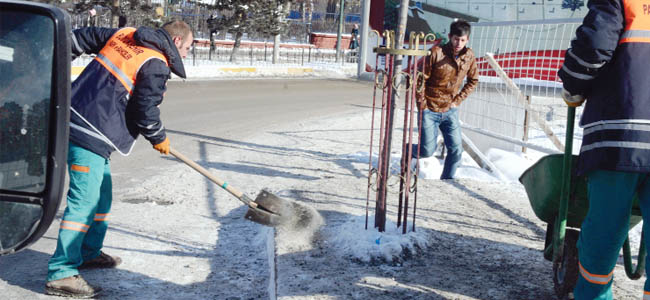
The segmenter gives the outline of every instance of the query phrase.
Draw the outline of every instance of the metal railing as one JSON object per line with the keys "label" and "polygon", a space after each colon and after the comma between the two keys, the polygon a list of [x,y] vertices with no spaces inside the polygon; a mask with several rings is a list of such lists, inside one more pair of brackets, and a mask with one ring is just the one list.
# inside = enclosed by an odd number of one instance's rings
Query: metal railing
{"label": "metal railing", "polygon": [[[281,47],[279,51],[279,58],[277,65],[289,64],[293,65],[318,64],[322,63],[331,64],[336,63],[336,49],[323,49],[310,47],[290,48]],[[194,66],[219,65],[230,62],[232,47],[215,47],[213,51],[210,51],[209,47],[194,47],[184,60],[185,65]],[[267,65],[272,64],[273,48],[271,42],[265,47],[254,47],[250,46],[246,47],[240,47],[236,53],[234,63],[240,65]],[[343,59],[339,60],[338,64],[353,64],[357,63],[358,53],[358,49],[351,50],[347,49],[342,52]],[[72,66],[85,66],[95,57],[90,55],[83,55],[72,62]]]}
{"label": "metal railing", "polygon": [[[323,49],[311,47],[298,47],[294,48],[282,47],[279,50],[278,64],[299,64],[303,65],[309,63],[336,63],[336,49]],[[233,47],[216,47],[211,52],[209,47],[194,47],[190,55],[187,56],[186,63],[193,65],[204,65],[217,64],[230,61],[232,51]],[[272,63],[273,55],[273,45],[268,43],[263,46],[256,46],[240,47],[236,53],[233,63],[253,65]],[[358,51],[356,50],[344,50],[342,54],[343,58],[339,63],[357,63]]]}

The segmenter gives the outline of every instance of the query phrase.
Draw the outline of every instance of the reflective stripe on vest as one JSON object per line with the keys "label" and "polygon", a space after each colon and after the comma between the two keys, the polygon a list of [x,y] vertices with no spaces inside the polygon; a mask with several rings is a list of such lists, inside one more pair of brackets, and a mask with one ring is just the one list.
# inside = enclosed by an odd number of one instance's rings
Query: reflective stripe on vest
{"label": "reflective stripe on vest", "polygon": [[650,292],[646,291],[644,291],[643,296],[643,300],[650,300]]}
{"label": "reflective stripe on vest", "polygon": [[650,4],[641,1],[629,0],[623,0],[625,23],[625,29],[619,41],[619,44],[626,43],[650,43]]}
{"label": "reflective stripe on vest", "polygon": [[579,271],[583,278],[589,282],[593,284],[604,285],[608,284],[612,279],[613,277],[613,271],[606,275],[601,275],[593,274],[589,273],[579,262]]}
{"label": "reflective stripe on vest", "polygon": [[95,58],[98,62],[112,73],[123,85],[131,95],[138,71],[143,64],[150,59],[155,58],[160,59],[168,65],[167,59],[164,55],[157,51],[136,45],[132,37],[137,29],[128,27],[119,30],[109,39],[104,47]]}

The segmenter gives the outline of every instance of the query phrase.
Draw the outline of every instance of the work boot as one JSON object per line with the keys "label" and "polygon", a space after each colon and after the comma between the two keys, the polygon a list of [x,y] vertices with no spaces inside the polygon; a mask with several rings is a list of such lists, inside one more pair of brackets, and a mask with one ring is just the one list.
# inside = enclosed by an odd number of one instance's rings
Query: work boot
{"label": "work boot", "polygon": [[107,254],[100,250],[100,255],[93,259],[84,262],[77,268],[80,269],[103,268],[114,268],[120,264],[121,264],[122,260],[119,256],[111,256]]}
{"label": "work boot", "polygon": [[91,298],[99,294],[102,288],[95,288],[91,286],[79,275],[75,275],[73,276],[57,280],[47,282],[45,288],[46,294],[66,297],[79,298]]}

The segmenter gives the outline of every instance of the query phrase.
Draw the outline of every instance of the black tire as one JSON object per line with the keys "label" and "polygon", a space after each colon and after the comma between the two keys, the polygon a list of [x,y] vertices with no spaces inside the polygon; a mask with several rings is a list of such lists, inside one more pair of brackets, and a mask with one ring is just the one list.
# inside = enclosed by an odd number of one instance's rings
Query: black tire
{"label": "black tire", "polygon": [[562,256],[553,263],[553,276],[554,288],[558,299],[569,299],[569,295],[571,295],[578,279],[578,259],[577,242],[579,235],[579,231],[572,229],[566,229],[566,232],[564,244],[564,252]]}

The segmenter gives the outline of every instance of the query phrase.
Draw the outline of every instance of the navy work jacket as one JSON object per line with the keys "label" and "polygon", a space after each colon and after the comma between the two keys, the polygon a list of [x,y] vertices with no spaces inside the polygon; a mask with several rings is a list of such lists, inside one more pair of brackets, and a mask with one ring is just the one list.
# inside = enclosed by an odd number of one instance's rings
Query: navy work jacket
{"label": "navy work jacket", "polygon": [[589,11],[576,33],[576,37],[567,51],[563,68],[557,73],[563,82],[564,88],[573,95],[580,94],[587,98],[580,124],[584,129],[578,164],[578,174],[584,174],[593,170],[605,170],[635,172],[650,172],[650,84],[646,83],[650,75],[650,67],[647,62],[650,55],[650,12],[644,11],[641,2],[626,0],[592,0],[588,2]]}
{"label": "navy work jacket", "polygon": [[114,150],[125,156],[129,154],[137,138],[141,133],[153,146],[165,140],[166,134],[161,120],[158,106],[162,102],[167,82],[172,72],[182,78],[186,77],[182,59],[170,35],[164,29],[152,29],[148,27],[115,29],[89,27],[75,30],[73,34],[72,49],[73,57],[86,53],[98,55],[89,63],[72,85],[70,132],[70,141],[108,159]]}

